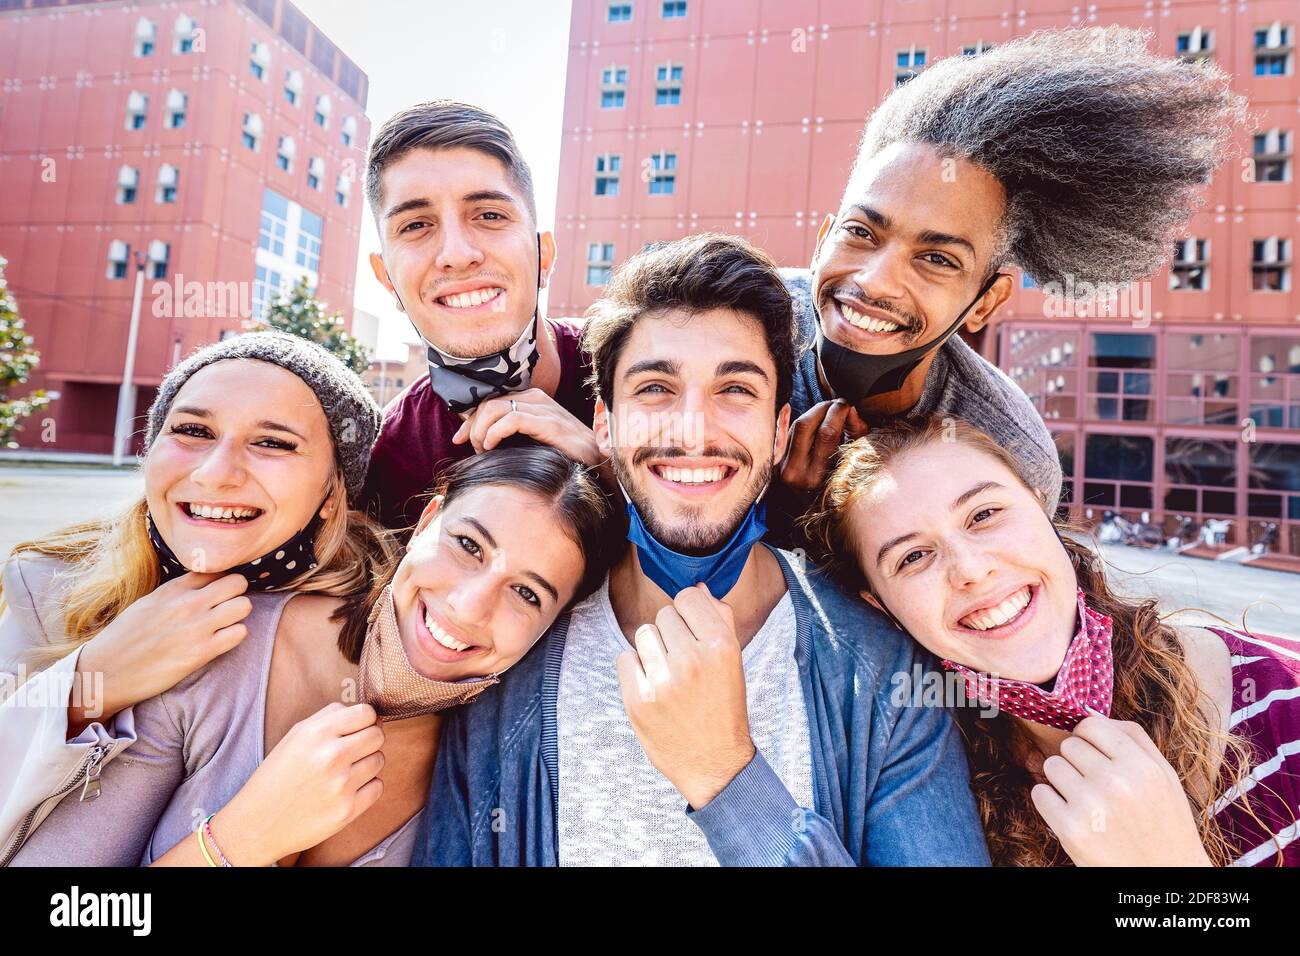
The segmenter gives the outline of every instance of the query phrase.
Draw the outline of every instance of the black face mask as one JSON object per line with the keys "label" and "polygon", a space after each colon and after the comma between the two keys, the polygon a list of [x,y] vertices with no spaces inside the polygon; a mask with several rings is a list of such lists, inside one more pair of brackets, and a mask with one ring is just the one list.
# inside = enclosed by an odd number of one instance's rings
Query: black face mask
{"label": "black face mask", "polygon": [[[317,567],[314,551],[314,539],[322,520],[318,510],[306,527],[279,546],[254,560],[226,570],[222,574],[239,574],[245,577],[250,591],[260,591],[283,587],[307,571]],[[149,537],[157,556],[164,582],[189,572],[158,532],[150,515],[146,514],[146,523]]]}
{"label": "black face mask", "polygon": [[829,340],[824,334],[819,307],[814,303],[817,319],[815,347],[819,375],[834,395],[856,406],[865,399],[901,388],[908,376],[928,354],[940,348],[960,327],[969,311],[983,297],[1002,273],[995,273],[986,280],[977,295],[948,328],[935,340],[899,353],[880,355],[859,353]]}

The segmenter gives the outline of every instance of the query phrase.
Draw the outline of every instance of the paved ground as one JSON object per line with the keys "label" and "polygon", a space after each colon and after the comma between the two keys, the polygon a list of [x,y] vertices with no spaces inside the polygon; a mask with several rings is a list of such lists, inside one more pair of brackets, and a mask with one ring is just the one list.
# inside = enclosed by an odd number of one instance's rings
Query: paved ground
{"label": "paved ground", "polygon": [[[1177,556],[1163,551],[1151,551],[1107,544],[1101,550],[1110,567],[1112,584],[1128,594],[1157,597],[1164,612],[1196,607],[1218,614],[1240,626],[1243,611],[1249,608],[1247,623],[1256,631],[1300,637],[1300,575]],[[99,468],[0,464],[0,554],[6,555],[15,542],[29,539],[71,522],[117,511],[143,492],[139,473]]]}

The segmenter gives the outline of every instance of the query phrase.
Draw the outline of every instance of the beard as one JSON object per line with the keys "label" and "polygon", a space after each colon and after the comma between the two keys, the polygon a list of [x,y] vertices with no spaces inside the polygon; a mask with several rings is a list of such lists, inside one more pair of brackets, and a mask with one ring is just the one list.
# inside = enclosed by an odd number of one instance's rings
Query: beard
{"label": "beard", "polygon": [[740,448],[725,454],[709,448],[705,456],[728,459],[741,468],[749,468],[751,477],[740,500],[726,517],[711,521],[706,518],[704,507],[677,504],[670,515],[659,512],[643,488],[637,482],[635,477],[639,464],[650,458],[667,458],[685,456],[679,449],[641,448],[634,453],[630,464],[618,453],[611,456],[614,473],[638,512],[645,527],[660,544],[683,555],[698,557],[716,553],[735,533],[745,519],[750,509],[770,484],[774,469],[770,459],[766,458],[758,469],[752,467],[752,457]]}

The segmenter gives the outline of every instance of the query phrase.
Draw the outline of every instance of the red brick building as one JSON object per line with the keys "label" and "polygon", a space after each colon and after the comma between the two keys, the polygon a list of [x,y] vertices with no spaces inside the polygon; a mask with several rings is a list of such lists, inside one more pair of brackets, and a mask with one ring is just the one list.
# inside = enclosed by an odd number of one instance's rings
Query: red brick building
{"label": "red brick building", "polygon": [[1156,48],[1169,56],[1211,57],[1233,76],[1259,123],[1240,143],[1242,161],[1216,176],[1171,265],[1138,289],[1150,313],[1138,323],[1121,308],[1109,316],[1053,315],[1044,294],[1023,281],[977,346],[1026,388],[1059,440],[1073,510],[1144,512],[1171,528],[1179,516],[1231,518],[1230,542],[1249,545],[1275,522],[1281,538],[1275,546],[1300,556],[1300,294],[1293,279],[1300,210],[1293,155],[1300,97],[1294,50],[1300,14],[1293,0],[1261,0],[1242,6],[1202,0],[1023,0],[599,0],[573,3],[556,232],[563,256],[551,293],[552,314],[579,314],[599,295],[610,268],[646,243],[705,229],[744,234],[786,265],[807,265],[820,222],[838,203],[866,116],[894,86],[941,57],[970,54],[1040,28],[1116,24],[1151,30]]}
{"label": "red brick building", "polygon": [[8,259],[7,279],[43,359],[31,385],[59,393],[50,408],[56,440],[45,444],[40,425],[31,423],[18,436],[22,445],[95,453],[111,452],[137,265],[144,264],[144,290],[134,373],[137,412],[143,414],[165,369],[194,348],[239,330],[281,290],[302,276],[331,307],[351,313],[362,210],[360,178],[371,125],[364,114],[368,77],[287,0],[203,0],[115,2],[0,0],[0,254]]}

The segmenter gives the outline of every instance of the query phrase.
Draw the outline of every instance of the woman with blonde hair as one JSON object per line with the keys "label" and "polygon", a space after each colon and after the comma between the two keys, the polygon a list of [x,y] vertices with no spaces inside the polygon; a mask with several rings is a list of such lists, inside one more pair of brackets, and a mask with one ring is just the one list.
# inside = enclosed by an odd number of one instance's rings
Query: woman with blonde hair
{"label": "woman with blonde hair", "polygon": [[1126,600],[1109,587],[1098,555],[1057,528],[1041,496],[1023,479],[1012,452],[960,418],[935,418],[917,423],[894,422],[844,446],[805,528],[838,575],[960,677],[956,714],[971,758],[971,778],[993,862],[1002,865],[1300,865],[1300,642],[1229,627],[1175,626],[1160,617],[1155,602]]}
{"label": "woman with blonde hair", "polygon": [[274,591],[317,594],[341,599],[340,620],[370,592],[372,565],[387,562],[395,550],[385,533],[349,505],[361,488],[382,413],[357,376],[323,348],[288,334],[258,331],[216,343],[197,352],[168,373],[150,410],[143,462],[144,496],[115,518],[85,522],[17,546],[5,566],[0,597],[0,865],[4,864],[62,800],[75,791],[84,802],[97,796],[104,767],[136,741],[133,706],[167,690],[247,638],[251,592]]}

